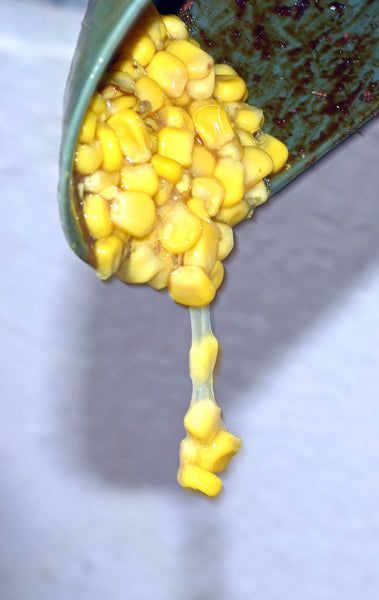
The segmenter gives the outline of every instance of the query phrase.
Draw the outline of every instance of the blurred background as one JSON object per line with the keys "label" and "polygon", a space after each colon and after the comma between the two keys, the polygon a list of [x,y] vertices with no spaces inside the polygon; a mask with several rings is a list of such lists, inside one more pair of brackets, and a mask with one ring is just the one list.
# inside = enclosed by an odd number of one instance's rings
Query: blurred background
{"label": "blurred background", "polygon": [[0,0],[1,18],[0,176],[3,212],[0,225],[2,247],[0,329],[3,350],[0,368],[0,597],[4,600],[120,600],[125,598],[171,600],[317,600],[377,600],[379,593],[379,452],[378,317],[379,285],[378,120],[371,122],[257,211],[251,221],[238,226],[236,249],[226,263],[227,279],[213,309],[214,330],[224,350],[215,390],[229,430],[243,438],[245,445],[223,477],[224,490],[216,501],[183,492],[176,482],[179,443],[184,433],[182,422],[191,394],[188,366],[190,332],[188,311],[154,290],[98,281],[92,270],[72,253],[60,229],[56,198],[63,91],[86,3],[79,0],[64,1]]}

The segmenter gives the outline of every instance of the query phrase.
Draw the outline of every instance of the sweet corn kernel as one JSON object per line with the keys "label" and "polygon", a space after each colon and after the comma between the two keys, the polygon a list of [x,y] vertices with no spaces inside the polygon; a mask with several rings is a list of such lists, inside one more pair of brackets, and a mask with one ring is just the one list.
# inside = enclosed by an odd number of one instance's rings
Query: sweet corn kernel
{"label": "sweet corn kernel", "polygon": [[232,228],[228,225],[223,223],[218,223],[217,225],[220,235],[220,237],[217,254],[217,259],[221,261],[225,259],[229,255],[232,250],[234,246],[234,236]]}
{"label": "sweet corn kernel", "polygon": [[123,262],[117,273],[117,277],[126,283],[132,283],[137,284],[146,283],[156,275],[162,269],[162,264],[150,246],[148,241],[144,240],[133,240],[130,246],[130,253]]}
{"label": "sweet corn kernel", "polygon": [[188,436],[183,439],[180,445],[180,462],[182,465],[187,464],[196,464],[199,453],[201,446],[195,441]]}
{"label": "sweet corn kernel", "polygon": [[138,164],[146,162],[151,158],[151,143],[148,131],[144,122],[140,116],[130,109],[124,109],[112,115],[107,122],[115,132],[118,138],[122,153],[129,162]]}
{"label": "sweet corn kernel", "polygon": [[107,101],[108,110],[110,115],[118,112],[128,108],[134,108],[136,111],[137,98],[133,95],[124,94],[125,95],[113,98]]}
{"label": "sweet corn kernel", "polygon": [[115,195],[117,194],[118,190],[118,189],[117,185],[110,185],[99,192],[104,198],[108,200],[112,200]]}
{"label": "sweet corn kernel", "polygon": [[263,126],[264,120],[263,110],[259,108],[249,105],[244,105],[244,107],[236,110],[233,116],[233,120],[236,127],[249,133],[253,134],[259,130]]}
{"label": "sweet corn kernel", "polygon": [[268,134],[264,133],[264,134],[259,135],[258,140],[259,147],[272,157],[271,158],[273,163],[273,173],[280,171],[284,166],[288,159],[288,150],[286,146],[278,139]]}
{"label": "sweet corn kernel", "polygon": [[194,99],[202,99],[209,98],[213,94],[215,82],[215,71],[212,66],[207,76],[201,79],[197,79],[189,80],[187,84],[187,89],[190,96]]}
{"label": "sweet corn kernel", "polygon": [[195,80],[204,78],[208,75],[214,64],[213,58],[207,53],[200,48],[197,47],[186,40],[175,40],[167,46],[166,51],[180,59],[186,66],[189,80]]}
{"label": "sweet corn kernel", "polygon": [[181,194],[188,194],[191,190],[192,182],[189,175],[187,173],[183,173],[183,174],[180,180],[176,183],[175,187],[178,193]]}
{"label": "sweet corn kernel", "polygon": [[101,195],[88,194],[84,196],[83,203],[83,214],[89,234],[94,238],[98,239],[110,236],[113,230],[113,225],[110,216],[109,206],[106,200]]}
{"label": "sweet corn kernel", "polygon": [[146,112],[148,113],[158,111],[164,104],[165,100],[165,96],[162,89],[157,82],[149,77],[143,77],[136,81],[136,94],[141,101],[142,102],[149,102],[150,108]]}
{"label": "sweet corn kernel", "polygon": [[258,142],[256,138],[251,134],[250,134],[246,131],[241,129],[235,128],[235,130],[237,134],[242,145],[243,146],[253,146],[258,144]]}
{"label": "sweet corn kernel", "polygon": [[166,126],[159,130],[158,135],[158,142],[159,154],[177,161],[181,165],[184,167],[190,167],[192,160],[192,155],[194,140],[194,132],[170,126]]}
{"label": "sweet corn kernel", "polygon": [[187,87],[186,87],[181,95],[176,98],[172,98],[171,100],[173,105],[183,107],[185,107],[193,100],[189,94]]}
{"label": "sweet corn kernel", "polygon": [[145,32],[149,35],[153,42],[157,50],[161,50],[163,47],[163,43],[165,39],[167,34],[166,29],[160,16],[158,17],[152,14],[152,17],[147,19],[145,25]]}
{"label": "sweet corn kernel", "polygon": [[201,492],[210,497],[218,495],[222,488],[222,482],[217,476],[197,466],[184,464],[178,471],[178,482],[181,487],[193,489]]}
{"label": "sweet corn kernel", "polygon": [[216,259],[219,240],[219,234],[216,226],[212,223],[203,222],[202,226],[203,232],[201,236],[194,246],[184,254],[183,265],[197,265],[202,267],[206,273],[209,273],[213,267]]}
{"label": "sweet corn kernel", "polygon": [[191,197],[187,202],[187,208],[191,210],[196,216],[202,220],[205,220],[206,222],[210,222],[210,216],[205,205],[204,200],[199,197]]}
{"label": "sweet corn kernel", "polygon": [[195,39],[191,37],[187,40],[196,47],[199,48],[201,47],[199,42]]}
{"label": "sweet corn kernel", "polygon": [[134,93],[135,89],[135,81],[128,73],[120,71],[111,71],[108,77],[108,83],[115,85],[122,91],[126,93],[130,94]]}
{"label": "sweet corn kernel", "polygon": [[99,116],[106,111],[107,106],[105,101],[102,97],[98,92],[95,92],[89,104],[89,110],[93,111],[97,116]]}
{"label": "sweet corn kernel", "polygon": [[236,135],[235,138],[220,148],[218,152],[218,156],[224,158],[230,158],[234,160],[240,161],[242,154],[242,145],[238,135]]}
{"label": "sweet corn kernel", "polygon": [[167,287],[169,278],[172,271],[174,267],[174,260],[171,254],[164,250],[165,249],[160,249],[157,255],[161,263],[161,268],[159,272],[153,277],[149,280],[148,284],[156,290],[160,290]]}
{"label": "sweet corn kernel", "polygon": [[151,38],[147,34],[139,37],[132,45],[130,49],[130,53],[134,60],[144,67],[146,67],[153,57],[156,51],[155,46]]}
{"label": "sweet corn kernel", "polygon": [[[209,274],[209,277],[212,283],[216,290],[220,287],[224,277],[224,268],[223,264],[220,260],[216,260],[214,266]],[[228,210],[232,210],[234,209],[230,209]],[[224,209],[227,210],[229,209]]]}
{"label": "sweet corn kernel", "polygon": [[233,139],[235,135],[232,126],[224,109],[219,102],[210,100],[195,100],[189,107],[189,111],[192,117],[196,130],[206,146],[211,149],[218,149]]}
{"label": "sweet corn kernel", "polygon": [[[206,398],[196,402],[192,402],[184,418],[184,424],[185,428],[191,437],[206,444],[217,432],[220,428],[221,424],[221,408],[210,398]],[[217,340],[211,338],[215,336],[209,336],[209,339],[205,341],[204,350],[204,356],[200,357],[204,360],[209,357],[215,362],[217,356],[218,346]],[[195,353],[192,353],[192,363],[196,371],[193,357]],[[200,371],[204,371],[204,367],[200,367]]]}
{"label": "sweet corn kernel", "polygon": [[233,226],[239,223],[245,218],[249,211],[249,207],[247,203],[241,200],[237,205],[227,208],[222,206],[217,216],[217,221]]}
{"label": "sweet corn kernel", "polygon": [[161,221],[159,225],[159,232],[161,243],[164,249],[175,254],[179,254],[185,252],[190,248],[195,245],[202,233],[202,228],[198,219],[191,212],[187,207],[182,204],[174,204]]}
{"label": "sweet corn kernel", "polygon": [[145,76],[145,71],[144,67],[135,60],[131,58],[124,59],[121,57],[119,61],[113,65],[112,69],[118,71],[126,73],[135,81],[141,77]]}
{"label": "sweet corn kernel", "polygon": [[194,131],[194,126],[192,120],[187,111],[180,107],[176,106],[165,106],[160,109],[158,113],[159,123],[163,126],[170,126],[188,130],[190,131]]}
{"label": "sweet corn kernel", "polygon": [[243,164],[239,161],[234,160],[230,158],[220,158],[217,162],[214,173],[214,176],[220,180],[225,190],[225,195],[221,205],[224,208],[229,208],[234,206],[240,202],[243,196],[244,190],[244,177],[245,177]]}
{"label": "sweet corn kernel", "polygon": [[159,206],[165,205],[170,198],[174,185],[172,181],[159,179],[159,185],[158,190],[154,198],[155,203]]}
{"label": "sweet corn kernel", "polygon": [[96,258],[96,271],[99,278],[103,280],[110,278],[118,269],[123,256],[123,245],[120,239],[116,235],[112,235],[106,238],[97,240],[94,245],[94,251]]}
{"label": "sweet corn kernel", "polygon": [[[192,344],[190,352],[190,374],[192,381],[200,383],[209,380],[211,377],[216,363],[218,351],[218,342],[213,334],[205,336],[198,342]],[[204,431],[206,418],[211,419],[212,423],[212,432],[216,430],[220,424],[220,410],[214,402],[212,408],[202,400],[193,404],[192,407],[198,406],[197,410],[199,410],[198,404],[203,412],[203,418],[199,420],[197,417],[195,428],[197,432]],[[208,432],[199,436],[203,439],[208,437]],[[219,410],[215,412],[214,406]],[[215,414],[219,415],[216,420]],[[192,412],[192,419],[193,421],[194,417]]]}
{"label": "sweet corn kernel", "polygon": [[124,165],[121,170],[121,187],[126,190],[130,190],[143,192],[152,197],[157,193],[159,185],[159,180],[154,168],[151,164],[142,164],[140,165]]}
{"label": "sweet corn kernel", "polygon": [[224,430],[220,430],[212,440],[209,445],[203,446],[198,454],[196,463],[198,466],[214,473],[224,471],[231,459],[239,450],[243,440]]}
{"label": "sweet corn kernel", "polygon": [[215,65],[215,71],[216,75],[238,76],[238,73],[228,64],[224,63],[220,63]]}
{"label": "sweet corn kernel", "polygon": [[195,142],[193,149],[192,162],[192,167],[191,167],[194,177],[208,176],[212,176],[216,163],[216,159],[213,153],[203,146]]}
{"label": "sweet corn kernel", "polygon": [[75,155],[75,159],[74,162],[76,171],[81,174],[88,174],[92,173],[98,169],[101,165],[103,160],[103,155],[100,143],[96,140],[89,144],[78,144]]}
{"label": "sweet corn kernel", "polygon": [[177,183],[181,180],[183,172],[182,166],[175,160],[155,153],[151,160],[152,165],[155,170],[157,175],[163,179],[167,179],[173,182],[173,183]]}
{"label": "sweet corn kernel", "polygon": [[104,100],[108,102],[110,100],[118,97],[122,97],[123,93],[116,85],[113,85],[108,83],[103,87],[101,91],[101,95]]}
{"label": "sweet corn kernel", "polygon": [[99,122],[97,126],[96,133],[98,139],[101,145],[103,153],[103,169],[112,172],[120,170],[123,161],[123,157],[119,143],[116,135],[112,128],[106,123]]}
{"label": "sweet corn kernel", "polygon": [[193,179],[192,186],[192,193],[194,197],[199,197],[203,200],[208,213],[211,217],[216,215],[225,196],[225,189],[219,178],[208,176],[198,177]]}
{"label": "sweet corn kernel", "polygon": [[216,291],[214,285],[201,267],[191,265],[187,266],[181,266],[177,268],[171,273],[168,285],[169,294],[175,302],[189,306],[203,306],[210,303],[213,299]]}
{"label": "sweet corn kernel", "polygon": [[142,237],[148,234],[152,229],[154,225],[156,215],[154,202],[150,196],[144,192],[134,191],[119,191],[112,202],[111,209],[111,218],[113,223],[119,228],[127,233],[136,237]]}
{"label": "sweet corn kernel", "polygon": [[188,40],[189,35],[188,30],[185,24],[178,16],[174,15],[162,15],[162,20],[167,32],[167,37],[171,40]]}
{"label": "sweet corn kernel", "polygon": [[119,172],[111,172],[101,169],[99,169],[94,172],[84,177],[83,182],[83,187],[86,192],[99,193],[103,193],[103,190],[111,186],[117,186],[119,179]]}
{"label": "sweet corn kernel", "polygon": [[183,94],[188,78],[187,69],[182,61],[172,54],[166,51],[161,51],[156,53],[147,68],[147,75],[156,81],[167,95],[174,98],[178,98]]}
{"label": "sweet corn kernel", "polygon": [[263,180],[248,189],[245,193],[244,198],[250,208],[254,208],[262,204],[267,201],[269,194],[268,188]]}
{"label": "sweet corn kernel", "polygon": [[80,131],[79,137],[79,141],[83,143],[89,143],[93,141],[95,137],[97,120],[97,115],[93,110],[88,110],[83,121]]}
{"label": "sweet corn kernel", "polygon": [[244,183],[247,188],[257,183],[272,172],[273,168],[273,162],[270,156],[260,148],[255,146],[244,147],[242,161],[245,171],[245,176]]}
{"label": "sweet corn kernel", "polygon": [[225,102],[235,102],[246,98],[247,90],[245,81],[239,76],[216,74],[213,95],[216,98]]}

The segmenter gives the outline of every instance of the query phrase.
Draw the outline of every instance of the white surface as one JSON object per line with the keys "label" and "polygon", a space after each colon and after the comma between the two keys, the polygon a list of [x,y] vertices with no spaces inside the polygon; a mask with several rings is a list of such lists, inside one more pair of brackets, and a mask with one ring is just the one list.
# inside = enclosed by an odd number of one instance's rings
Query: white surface
{"label": "white surface", "polygon": [[182,420],[191,393],[186,363],[189,345],[189,315],[165,296],[150,290],[98,283],[92,271],[71,252],[60,230],[56,202],[57,166],[63,89],[82,14],[76,9],[28,2],[0,0],[3,27],[0,37],[2,101],[0,105],[1,140],[0,175],[2,192],[1,331],[2,341],[0,427],[0,597],[4,600],[120,600],[125,598],[171,600],[305,600],[377,600],[379,594],[378,373],[379,230],[378,175],[379,122],[372,123],[259,211],[253,221],[239,227],[237,248],[227,265],[229,277],[214,310],[215,331],[223,346],[223,359],[217,381],[218,396],[229,429],[244,438],[244,448],[224,477],[225,491],[216,502],[185,494],[176,484],[178,444],[183,435]]}

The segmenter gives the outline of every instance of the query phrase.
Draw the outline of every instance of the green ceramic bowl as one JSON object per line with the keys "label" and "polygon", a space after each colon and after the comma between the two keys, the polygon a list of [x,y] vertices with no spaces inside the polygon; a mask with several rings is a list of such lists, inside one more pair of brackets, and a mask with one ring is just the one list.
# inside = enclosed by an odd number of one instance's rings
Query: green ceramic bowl
{"label": "green ceramic bowl", "polygon": [[[265,129],[285,142],[290,150],[289,169],[274,176],[271,182],[272,194],[279,190],[376,114],[379,109],[379,23],[376,0],[348,0],[344,3],[302,0],[284,5],[274,0],[191,0],[185,3],[156,1],[156,6],[160,13],[178,13],[186,22],[191,33],[217,61],[230,63],[247,82],[250,91],[249,102],[263,108],[266,120]],[[78,256],[87,261],[89,251],[77,217],[72,182],[72,165],[79,129],[89,101],[121,40],[149,4],[146,0],[91,0],[88,5],[68,79],[65,97],[63,130],[60,159],[59,203],[62,226],[69,243]]]}

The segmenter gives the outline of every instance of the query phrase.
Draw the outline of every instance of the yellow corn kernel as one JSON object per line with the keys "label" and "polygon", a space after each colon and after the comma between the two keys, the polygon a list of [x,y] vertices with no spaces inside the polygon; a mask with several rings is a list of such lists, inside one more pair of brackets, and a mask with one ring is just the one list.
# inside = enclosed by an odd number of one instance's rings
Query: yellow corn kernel
{"label": "yellow corn kernel", "polygon": [[180,465],[189,464],[196,464],[198,455],[201,448],[198,443],[191,438],[192,437],[187,436],[187,437],[183,439],[180,445],[180,454],[179,452],[180,460]]}
{"label": "yellow corn kernel", "polygon": [[112,128],[106,123],[99,122],[98,124],[96,132],[98,140],[100,141],[103,153],[103,168],[107,171],[113,172],[117,171],[122,167],[123,157],[119,143],[116,135]]}
{"label": "yellow corn kernel", "polygon": [[217,229],[213,223],[203,222],[202,226],[203,228],[203,233],[195,245],[184,254],[183,265],[197,265],[202,267],[206,273],[209,273],[213,267],[216,259],[219,239],[219,234]]}
{"label": "yellow corn kernel", "polygon": [[216,75],[238,76],[238,73],[229,65],[225,63],[215,64],[215,69]]}
{"label": "yellow corn kernel", "polygon": [[269,192],[266,185],[263,180],[248,189],[245,193],[244,198],[250,208],[254,208],[266,202],[269,196]]}
{"label": "yellow corn kernel", "polygon": [[243,147],[244,146],[253,146],[258,144],[258,143],[257,139],[246,131],[241,129],[235,128],[235,132],[236,132]]}
{"label": "yellow corn kernel", "polygon": [[133,240],[130,245],[130,252],[117,272],[117,277],[126,283],[130,283],[137,284],[146,283],[160,271],[162,267],[162,263],[151,248],[147,240]]}
{"label": "yellow corn kernel", "polygon": [[188,306],[203,306],[210,303],[214,298],[216,291],[214,286],[210,279],[202,268],[194,265],[182,266],[177,268],[171,273],[168,284],[168,288],[170,296],[176,302]]}
{"label": "yellow corn kernel", "polygon": [[159,184],[158,190],[154,198],[155,203],[159,206],[165,205],[169,199],[174,186],[173,182],[168,180],[164,180],[160,179]]}
{"label": "yellow corn kernel", "polygon": [[143,164],[139,165],[124,165],[121,170],[121,187],[126,190],[143,192],[152,197],[157,193],[159,185],[159,180],[154,168],[151,164]]}
{"label": "yellow corn kernel", "polygon": [[248,188],[257,183],[272,172],[273,168],[273,162],[270,156],[260,148],[255,146],[244,147],[242,161],[245,171],[245,180],[244,178],[245,187]]}
{"label": "yellow corn kernel", "polygon": [[176,203],[169,209],[167,213],[161,221],[159,225],[159,235],[161,243],[164,249],[175,254],[184,253],[196,243],[200,237],[202,232],[202,228],[199,221],[184,204]]}
{"label": "yellow corn kernel", "polygon": [[162,20],[165,26],[167,33],[167,37],[171,40],[188,40],[189,36],[188,30],[185,24],[178,16],[174,15],[163,15]]}
{"label": "yellow corn kernel", "polygon": [[222,488],[222,482],[217,476],[197,466],[185,464],[179,468],[177,479],[180,487],[193,489],[201,492],[210,497],[214,497],[219,494]]}
{"label": "yellow corn kernel", "polygon": [[220,260],[216,260],[214,266],[209,274],[209,277],[212,283],[216,290],[221,286],[224,276],[224,268],[223,264]]}
{"label": "yellow corn kernel", "polygon": [[77,172],[81,174],[88,174],[92,173],[100,167],[103,160],[103,155],[100,143],[96,140],[89,144],[78,144],[75,155],[74,165]]}
{"label": "yellow corn kernel", "polygon": [[168,179],[174,183],[178,183],[182,177],[183,170],[181,165],[177,161],[167,157],[156,154],[151,159],[152,166],[155,170],[156,174],[163,179]]}
{"label": "yellow corn kernel", "polygon": [[105,112],[107,107],[106,103],[104,99],[98,92],[95,92],[89,104],[89,110],[93,111],[98,116]]}
{"label": "yellow corn kernel", "polygon": [[215,155],[203,146],[195,142],[193,149],[192,161],[192,165],[191,170],[195,177],[208,176],[212,175],[216,164],[216,160]]}
{"label": "yellow corn kernel", "polygon": [[139,37],[132,45],[130,49],[130,53],[134,60],[144,67],[146,67],[153,57],[156,51],[155,46],[151,38],[147,34]]}
{"label": "yellow corn kernel", "polygon": [[167,95],[174,98],[180,97],[183,93],[188,79],[187,70],[183,62],[172,54],[166,51],[159,51],[154,56],[147,68],[147,75],[156,81]]}
{"label": "yellow corn kernel", "polygon": [[95,170],[95,172],[84,177],[83,181],[84,189],[85,191],[95,193],[101,193],[110,186],[117,186],[119,179],[119,172],[112,172],[106,171],[102,169]]}
{"label": "yellow corn kernel", "polygon": [[175,187],[179,194],[187,194],[191,191],[192,181],[190,177],[187,173],[183,173],[183,174],[180,180],[176,183]]}
{"label": "yellow corn kernel", "polygon": [[243,99],[246,97],[247,89],[245,81],[241,77],[232,75],[216,75],[214,88],[213,95],[216,98],[225,102],[235,102]]}
{"label": "yellow corn kernel", "polygon": [[195,100],[189,107],[189,111],[194,123],[196,130],[206,146],[211,149],[218,149],[233,139],[235,134],[227,115],[224,109],[220,103],[216,101],[206,100]]}
{"label": "yellow corn kernel", "polygon": [[95,268],[98,277],[103,280],[107,279],[115,273],[119,267],[123,256],[123,245],[119,237],[112,235],[109,237],[97,240],[94,245],[94,253],[96,265]]}
{"label": "yellow corn kernel", "polygon": [[199,197],[191,197],[187,202],[187,208],[191,210],[196,216],[202,220],[205,220],[206,222],[210,222],[210,216],[206,208],[203,200]]}
{"label": "yellow corn kernel", "polygon": [[208,176],[202,177],[194,177],[192,184],[192,192],[193,196],[201,198],[204,202],[206,209],[210,216],[214,216],[216,215],[225,196],[225,189],[219,178]]}
{"label": "yellow corn kernel", "polygon": [[162,20],[160,16],[159,17],[153,16],[150,18],[146,19],[144,30],[150,36],[157,50],[161,50],[164,44],[163,43],[165,39],[167,34],[166,29]]}
{"label": "yellow corn kernel", "polygon": [[207,76],[201,79],[197,79],[189,80],[187,84],[187,88],[188,92],[193,99],[204,99],[208,98],[212,96],[214,90],[215,80],[215,71],[213,66],[209,72]]}
{"label": "yellow corn kernel", "polygon": [[186,107],[193,99],[189,94],[187,87],[186,87],[183,92],[179,97],[171,99],[173,105],[182,107]]}
{"label": "yellow corn kernel", "polygon": [[115,132],[118,138],[122,153],[129,162],[137,164],[143,163],[149,161],[151,157],[151,143],[149,133],[142,119],[137,113],[130,109],[124,109],[112,115],[107,122]]}
{"label": "yellow corn kernel", "polygon": [[106,101],[119,97],[120,97],[124,94],[123,93],[116,85],[108,84],[103,88],[102,88],[100,93],[102,98]]}
{"label": "yellow corn kernel", "polygon": [[[221,426],[221,409],[212,398],[206,398],[196,402],[192,402],[184,418],[184,425],[186,430],[192,438],[205,443],[209,442],[217,433]],[[215,362],[217,356],[218,346],[217,340],[211,339],[215,336],[209,336],[205,344],[206,349],[202,358],[203,360],[208,358],[212,361]],[[193,363],[193,356],[189,354]],[[205,369],[201,368],[202,372]]]}
{"label": "yellow corn kernel", "polygon": [[118,191],[118,189],[117,185],[111,185],[101,190],[100,194],[107,200],[112,200]]}
{"label": "yellow corn kernel", "polygon": [[231,207],[225,208],[221,207],[221,208],[217,216],[217,221],[228,224],[232,227],[242,221],[247,215],[249,211],[249,207],[247,203],[242,201],[236,205]]}
{"label": "yellow corn kernel", "polygon": [[153,118],[155,117],[148,117],[150,116],[144,118],[144,120],[145,124],[148,129],[149,133],[157,133],[158,129],[159,131],[159,126],[158,122]]}
{"label": "yellow corn kernel", "polygon": [[259,108],[255,107],[251,105],[246,104],[242,106],[244,107],[236,110],[233,116],[233,120],[236,127],[249,133],[253,134],[259,130],[263,125],[264,121],[264,117],[263,110]]}
{"label": "yellow corn kernel", "polygon": [[240,449],[242,442],[240,438],[224,430],[220,430],[210,444],[201,448],[200,452],[198,452],[197,465],[213,473],[224,471],[231,459]]}
{"label": "yellow corn kernel", "polygon": [[84,196],[83,203],[83,214],[87,229],[91,237],[96,238],[96,239],[109,237],[113,230],[113,225],[110,216],[109,206],[106,200],[101,195],[88,194]]}
{"label": "yellow corn kernel", "polygon": [[88,110],[85,116],[81,126],[79,137],[79,141],[83,143],[89,143],[93,141],[95,137],[97,121],[97,115],[93,110]]}
{"label": "yellow corn kernel", "polygon": [[242,146],[238,134],[235,138],[220,148],[218,152],[218,156],[228,158],[239,161],[242,155]]}
{"label": "yellow corn kernel", "polygon": [[110,114],[113,114],[128,108],[132,108],[136,109],[137,100],[134,94],[126,94],[121,96],[113,98],[107,101],[108,110]]}
{"label": "yellow corn kernel", "polygon": [[160,290],[167,287],[169,278],[172,271],[174,267],[174,260],[171,254],[164,250],[165,249],[160,249],[157,255],[161,263],[161,268],[159,272],[153,277],[147,283],[156,290]]}
{"label": "yellow corn kernel", "polygon": [[229,208],[234,206],[240,202],[243,197],[244,189],[244,165],[239,161],[234,160],[230,158],[220,158],[217,162],[213,177],[217,177],[221,182],[225,190],[225,195],[221,205],[222,208]]}
{"label": "yellow corn kernel", "polygon": [[111,218],[113,223],[119,228],[127,233],[136,237],[142,237],[148,234],[153,228],[156,215],[154,202],[150,196],[144,192],[134,191],[119,191],[112,201],[111,210]]}
{"label": "yellow corn kernel", "polygon": [[204,78],[208,75],[214,64],[213,58],[207,53],[186,40],[177,40],[172,42],[166,47],[166,51],[180,59],[186,66],[189,80],[195,80]]}
{"label": "yellow corn kernel", "polygon": [[229,255],[232,250],[234,246],[234,236],[232,228],[228,225],[223,223],[218,223],[217,225],[220,235],[220,237],[217,254],[217,259],[221,261],[225,259]]}
{"label": "yellow corn kernel", "polygon": [[162,89],[155,80],[148,77],[142,77],[136,81],[135,92],[137,96],[141,102],[149,102],[151,109],[146,111],[147,113],[154,112],[160,109],[164,104],[165,100],[165,96]]}
{"label": "yellow corn kernel", "polygon": [[[211,378],[217,360],[218,348],[218,342],[214,335],[208,335],[202,338],[200,342],[193,343],[190,350],[190,371],[191,379],[198,383],[205,382]],[[214,434],[216,430],[220,427],[220,409],[216,413],[214,409],[216,403],[212,402],[213,406],[209,406],[203,403],[206,401],[200,401],[193,404],[191,410],[196,407],[202,411],[202,416],[199,423],[199,417],[194,425],[197,432],[201,430],[203,434],[206,427],[206,418],[210,419],[214,424],[210,431],[206,430],[205,434],[200,436],[203,439],[208,438],[210,433]],[[189,415],[190,423],[195,423],[192,415],[192,422]],[[217,419],[214,417],[217,413]]]}
{"label": "yellow corn kernel", "polygon": [[158,113],[159,123],[163,126],[170,126],[188,130],[190,131],[194,131],[194,126],[192,120],[187,111],[180,107],[176,106],[165,106],[160,109]]}
{"label": "yellow corn kernel", "polygon": [[137,62],[136,60],[129,58],[130,54],[128,54],[128,58],[122,58],[117,62],[112,65],[112,70],[114,70],[126,73],[135,81],[141,77],[145,76],[145,70],[142,65]]}
{"label": "yellow corn kernel", "polygon": [[273,173],[280,171],[286,163],[288,158],[288,150],[286,146],[278,139],[269,134],[266,133],[259,135],[258,140],[259,147],[272,157],[271,158],[273,163]]}
{"label": "yellow corn kernel", "polygon": [[194,132],[170,126],[166,126],[159,130],[158,135],[158,142],[159,154],[177,161],[181,165],[184,167],[190,167],[192,160],[192,155],[194,140]]}
{"label": "yellow corn kernel", "polygon": [[190,37],[188,40],[189,42],[198,48],[201,48],[201,46],[199,42],[194,38]]}
{"label": "yellow corn kernel", "polygon": [[123,92],[130,94],[134,93],[135,89],[135,81],[128,73],[120,71],[111,71],[108,76],[107,81],[111,84],[116,85]]}

